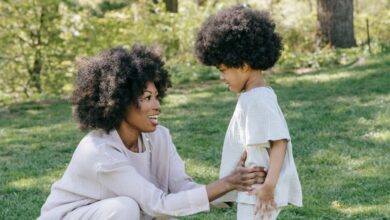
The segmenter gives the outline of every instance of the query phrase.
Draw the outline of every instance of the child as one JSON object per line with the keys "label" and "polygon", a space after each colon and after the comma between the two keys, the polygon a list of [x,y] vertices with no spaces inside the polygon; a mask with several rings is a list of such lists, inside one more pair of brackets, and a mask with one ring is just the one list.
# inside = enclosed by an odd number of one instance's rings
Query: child
{"label": "child", "polygon": [[276,219],[279,213],[280,207],[285,206],[290,203],[297,206],[302,206],[302,196],[301,187],[293,157],[289,131],[283,114],[278,104],[276,95],[272,89],[266,85],[261,72],[273,66],[279,58],[282,49],[281,38],[275,31],[275,26],[267,13],[259,11],[241,5],[238,5],[225,9],[210,17],[204,22],[197,36],[196,45],[196,54],[199,60],[205,65],[214,66],[219,69],[221,78],[232,92],[240,93],[236,107],[227,130],[224,142],[220,172],[220,178],[230,174],[241,157],[242,151],[247,150],[247,159],[244,166],[263,166],[269,171],[263,185],[256,185],[250,193],[233,191],[218,201],[225,202],[237,202],[237,219]]}

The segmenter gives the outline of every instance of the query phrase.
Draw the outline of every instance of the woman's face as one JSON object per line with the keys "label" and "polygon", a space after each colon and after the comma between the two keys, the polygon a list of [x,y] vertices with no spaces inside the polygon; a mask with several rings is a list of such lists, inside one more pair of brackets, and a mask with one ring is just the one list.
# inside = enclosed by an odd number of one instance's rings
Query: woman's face
{"label": "woman's face", "polygon": [[159,124],[158,120],[158,116],[160,113],[160,104],[158,98],[158,92],[153,82],[148,82],[145,90],[143,95],[138,98],[139,109],[134,103],[129,108],[128,114],[125,120],[127,127],[139,133],[144,132],[151,132],[155,131],[158,124]]}

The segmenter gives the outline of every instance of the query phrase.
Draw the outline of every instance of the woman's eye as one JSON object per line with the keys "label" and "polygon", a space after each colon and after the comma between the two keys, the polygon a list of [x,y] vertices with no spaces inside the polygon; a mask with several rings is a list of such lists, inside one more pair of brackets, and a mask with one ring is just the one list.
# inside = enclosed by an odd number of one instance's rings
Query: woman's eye
{"label": "woman's eye", "polygon": [[146,100],[149,101],[152,99],[152,96],[149,96],[145,97]]}

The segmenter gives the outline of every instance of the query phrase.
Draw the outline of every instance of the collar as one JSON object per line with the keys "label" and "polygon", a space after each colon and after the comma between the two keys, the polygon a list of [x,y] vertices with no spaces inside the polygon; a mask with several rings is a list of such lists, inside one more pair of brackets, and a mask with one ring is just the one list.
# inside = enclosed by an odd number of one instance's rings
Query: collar
{"label": "collar", "polygon": [[[124,153],[131,150],[126,148],[126,147],[122,141],[116,129],[114,129],[110,131],[108,135],[106,132],[104,138],[106,142],[106,143],[119,151]],[[148,133],[144,133],[142,132],[141,134],[142,138],[144,141],[144,143],[146,151],[151,151],[152,147],[150,135]]]}

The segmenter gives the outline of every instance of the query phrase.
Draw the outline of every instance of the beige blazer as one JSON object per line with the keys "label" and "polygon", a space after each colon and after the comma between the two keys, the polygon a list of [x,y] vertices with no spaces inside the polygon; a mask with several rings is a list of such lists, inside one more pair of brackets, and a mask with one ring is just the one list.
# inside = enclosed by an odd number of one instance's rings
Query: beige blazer
{"label": "beige blazer", "polygon": [[52,185],[51,192],[41,210],[41,216],[37,219],[60,219],[68,213],[77,208],[101,200],[121,196],[127,196],[135,200],[143,211],[148,215],[156,217],[183,216],[210,210],[208,198],[205,186],[194,183],[190,177],[186,175],[184,164],[177,152],[168,129],[159,125],[154,133],[142,133],[142,137],[146,150],[142,153],[135,153],[128,150],[122,142],[116,130],[112,130],[109,134],[99,130],[92,131],[81,140],[62,178]]}

